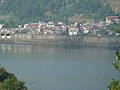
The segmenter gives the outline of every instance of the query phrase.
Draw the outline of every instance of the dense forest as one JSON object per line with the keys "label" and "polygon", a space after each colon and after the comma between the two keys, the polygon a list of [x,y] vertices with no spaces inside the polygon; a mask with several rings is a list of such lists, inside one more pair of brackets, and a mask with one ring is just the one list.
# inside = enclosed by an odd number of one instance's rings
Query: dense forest
{"label": "dense forest", "polygon": [[76,17],[91,19],[89,18],[98,19],[106,19],[104,18],[108,15],[119,15],[119,13],[115,13],[112,9],[110,5],[106,2],[102,0],[0,0],[0,23],[4,23],[5,25],[6,26],[11,27],[16,25],[17,27],[19,23],[20,24],[21,24],[33,22],[44,21],[62,21],[66,23],[70,22],[69,19],[70,18],[73,16],[78,16]]}

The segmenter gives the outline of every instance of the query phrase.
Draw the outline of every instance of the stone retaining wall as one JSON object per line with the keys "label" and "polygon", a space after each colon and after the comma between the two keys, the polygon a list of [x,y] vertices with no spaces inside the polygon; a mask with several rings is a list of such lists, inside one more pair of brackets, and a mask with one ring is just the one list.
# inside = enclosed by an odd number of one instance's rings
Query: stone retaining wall
{"label": "stone retaining wall", "polygon": [[30,35],[24,34],[18,34],[14,35],[10,35],[12,36],[8,38],[6,35],[3,39],[3,36],[0,36],[0,43],[27,43],[42,44],[49,44],[60,45],[64,44],[62,45],[75,45],[90,46],[103,46],[112,47],[116,47],[120,46],[120,37],[104,37],[88,36],[73,36],[57,35],[48,35],[34,34]]}

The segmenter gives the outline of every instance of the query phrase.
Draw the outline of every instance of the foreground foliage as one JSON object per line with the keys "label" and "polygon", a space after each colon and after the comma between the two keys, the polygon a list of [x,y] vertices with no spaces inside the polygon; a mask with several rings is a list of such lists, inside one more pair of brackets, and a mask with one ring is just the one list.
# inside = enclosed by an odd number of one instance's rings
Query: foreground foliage
{"label": "foreground foliage", "polygon": [[14,74],[7,72],[5,68],[4,70],[4,68],[0,66],[0,90],[27,90],[27,86],[26,88],[25,83],[19,80],[17,80],[17,79],[14,75]]}
{"label": "foreground foliage", "polygon": [[[112,83],[108,86],[109,90],[120,90],[120,80],[117,80],[113,79]],[[115,54],[116,54],[116,60],[114,64],[113,65],[116,71],[120,71],[120,54],[119,49],[118,49]]]}

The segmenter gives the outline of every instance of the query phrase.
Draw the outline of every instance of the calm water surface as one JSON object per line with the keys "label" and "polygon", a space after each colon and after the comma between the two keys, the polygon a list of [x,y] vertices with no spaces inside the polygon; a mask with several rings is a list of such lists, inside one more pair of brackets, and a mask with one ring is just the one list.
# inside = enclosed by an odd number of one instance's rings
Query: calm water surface
{"label": "calm water surface", "polygon": [[48,46],[28,45],[7,45],[3,44],[1,45],[0,46],[0,64],[4,67],[10,72],[15,74],[20,80],[24,80],[29,90],[108,90],[107,87],[111,81],[113,77],[119,77],[120,73],[116,73],[113,68],[112,65],[115,59],[115,53],[114,55],[115,50],[113,50],[106,48],[99,48],[83,47],[79,48],[55,47]]}

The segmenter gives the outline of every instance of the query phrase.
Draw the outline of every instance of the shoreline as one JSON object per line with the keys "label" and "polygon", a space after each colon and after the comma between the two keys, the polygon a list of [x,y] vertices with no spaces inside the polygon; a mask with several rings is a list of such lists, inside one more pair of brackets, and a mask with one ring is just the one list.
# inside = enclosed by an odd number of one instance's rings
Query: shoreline
{"label": "shoreline", "polygon": [[38,35],[40,34],[35,35],[37,34],[32,35],[28,35],[20,34],[22,35],[17,34],[19,35],[11,35],[8,39],[7,37],[5,38],[0,37],[0,44],[31,44],[46,45],[60,45],[58,46],[62,45],[75,46],[86,46],[101,47],[108,47],[113,48],[111,47],[116,47],[120,46],[120,37],[105,37],[89,36],[70,36],[54,35],[40,35],[42,34]]}

